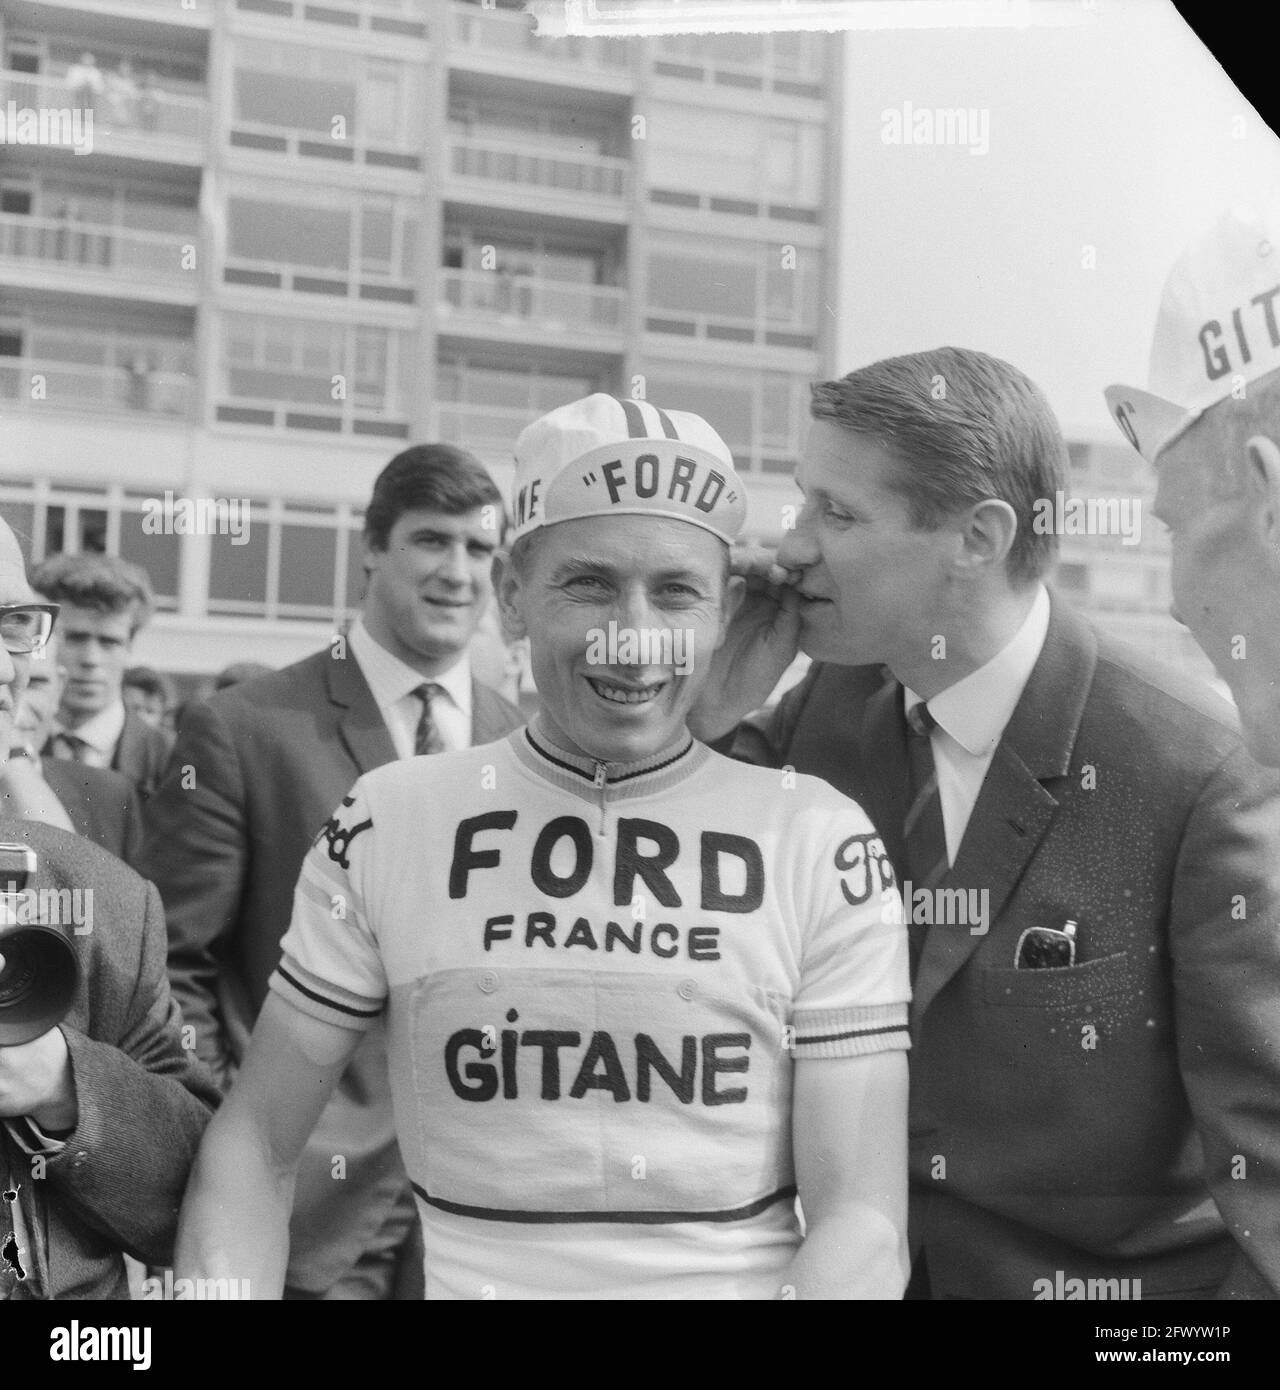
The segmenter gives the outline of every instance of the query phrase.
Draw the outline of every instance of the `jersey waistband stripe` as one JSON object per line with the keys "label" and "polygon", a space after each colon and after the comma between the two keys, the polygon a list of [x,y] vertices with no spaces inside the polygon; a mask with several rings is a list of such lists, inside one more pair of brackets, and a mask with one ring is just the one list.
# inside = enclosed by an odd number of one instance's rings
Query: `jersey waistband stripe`
{"label": "jersey waistband stripe", "polygon": [[856,1038],[903,1032],[908,1032],[908,1027],[905,1023],[896,1025],[876,1028],[847,1030],[837,1033],[821,1035],[796,1035],[794,1040],[796,1044],[813,1045]]}
{"label": "jersey waistband stripe", "polygon": [[675,1224],[691,1222],[727,1223],[751,1218],[778,1202],[796,1198],[797,1190],[794,1185],[785,1187],[741,1207],[723,1210],[668,1212],[658,1211],[558,1212],[487,1208],[457,1203],[429,1195],[421,1186],[412,1181],[413,1191],[428,1205],[452,1214],[485,1220],[531,1224]]}
{"label": "jersey waistband stripe", "polygon": [[381,1007],[371,1010],[358,1009],[337,1002],[327,996],[310,989],[289,973],[282,964],[277,966],[278,973],[294,988],[307,997],[329,1008],[355,1017],[366,1018],[377,1018],[382,1011]]}

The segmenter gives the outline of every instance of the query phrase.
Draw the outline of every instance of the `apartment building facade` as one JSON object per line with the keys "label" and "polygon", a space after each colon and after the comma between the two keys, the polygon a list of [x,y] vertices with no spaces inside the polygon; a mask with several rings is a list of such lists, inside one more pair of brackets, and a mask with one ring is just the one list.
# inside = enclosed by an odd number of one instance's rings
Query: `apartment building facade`
{"label": "apartment building facade", "polygon": [[[779,538],[807,413],[808,382],[846,367],[834,358],[840,218],[854,200],[838,186],[842,40],[813,32],[639,39],[542,39],[514,0],[0,0],[0,108],[92,110],[92,151],[10,142],[0,146],[0,507],[36,558],[58,550],[107,550],[146,565],[161,608],[138,658],[190,678],[243,658],[279,665],[320,646],[360,601],[360,511],[379,468],[406,443],[440,438],[473,448],[507,486],[513,438],[534,415],[595,389],[640,396],[707,415],[723,433],[749,483],[750,531],[767,542]],[[1091,536],[1064,540],[1063,587],[1107,625],[1167,657],[1196,659],[1167,616],[1167,557],[1147,533],[1140,548]],[[248,502],[248,533],[183,534],[181,521],[158,534],[147,517],[164,497]],[[1073,445],[1074,486],[1143,488],[1114,445]]]}
{"label": "apartment building facade", "polygon": [[[814,34],[625,40],[540,39],[518,5],[415,0],[6,0],[0,3],[0,106],[93,109],[93,151],[13,144],[0,147],[0,504],[36,557],[60,549],[117,552],[148,567],[161,607],[140,655],[172,671],[198,674],[245,657],[279,664],[322,643],[360,598],[359,511],[383,462],[406,443],[440,438],[472,447],[506,484],[514,435],[536,414],[595,389],[645,396],[716,420],[752,482],[752,529],[775,536],[806,412],[807,383],[833,366],[830,303],[839,198],[831,150],[838,125],[839,43]],[[248,535],[155,533],[146,518],[167,490],[177,498],[250,499]]]}

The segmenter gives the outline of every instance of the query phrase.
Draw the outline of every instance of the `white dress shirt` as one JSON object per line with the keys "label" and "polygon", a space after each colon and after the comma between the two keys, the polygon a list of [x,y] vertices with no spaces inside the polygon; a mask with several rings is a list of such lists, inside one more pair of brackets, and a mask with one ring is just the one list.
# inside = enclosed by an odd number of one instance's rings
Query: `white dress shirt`
{"label": "white dress shirt", "polygon": [[[1051,613],[1048,592],[1042,584],[1024,621],[1010,642],[984,665],[926,702],[936,724],[931,737],[950,864],[954,864],[971,814],[996,749],[1043,648]],[[919,695],[905,687],[903,700],[907,711],[922,701]]]}
{"label": "white dress shirt", "polygon": [[368,684],[389,732],[398,757],[405,758],[414,754],[416,732],[422,709],[422,701],[412,692],[428,680],[440,688],[431,704],[432,718],[446,751],[459,751],[470,747],[472,739],[472,680],[469,656],[465,653],[446,673],[428,679],[380,645],[369,633],[360,616],[352,625],[347,634],[351,649]]}
{"label": "white dress shirt", "polygon": [[117,700],[114,704],[106,707],[74,729],[69,728],[59,722],[54,725],[54,735],[63,734],[81,741],[83,745],[79,752],[79,761],[94,767],[109,768],[118,742],[124,728],[126,711],[122,700]]}

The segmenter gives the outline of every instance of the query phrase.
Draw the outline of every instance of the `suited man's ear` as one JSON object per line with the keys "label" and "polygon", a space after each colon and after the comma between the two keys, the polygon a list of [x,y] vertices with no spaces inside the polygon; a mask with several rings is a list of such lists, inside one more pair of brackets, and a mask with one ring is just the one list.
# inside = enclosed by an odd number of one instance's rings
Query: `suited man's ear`
{"label": "suited man's ear", "polygon": [[509,640],[516,640],[527,636],[527,629],[520,600],[522,581],[518,568],[512,561],[509,551],[499,549],[494,555],[491,568],[491,581],[504,633]]}
{"label": "suited man's ear", "polygon": [[1254,435],[1246,441],[1247,456],[1246,487],[1251,509],[1263,529],[1263,534],[1275,556],[1276,563],[1280,566],[1280,448],[1274,440],[1264,435]]}
{"label": "suited man's ear", "polygon": [[973,571],[1004,572],[1005,561],[1012,547],[1017,534],[1018,520],[1013,508],[1009,503],[998,499],[985,499],[970,508],[964,519],[960,534],[962,545],[956,561],[962,568]]}

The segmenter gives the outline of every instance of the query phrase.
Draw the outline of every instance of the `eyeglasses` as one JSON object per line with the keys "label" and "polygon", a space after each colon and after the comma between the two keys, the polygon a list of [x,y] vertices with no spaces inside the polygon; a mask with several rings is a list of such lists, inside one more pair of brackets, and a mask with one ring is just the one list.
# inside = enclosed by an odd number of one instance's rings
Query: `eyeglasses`
{"label": "eyeglasses", "polygon": [[52,633],[55,620],[60,608],[59,604],[0,604],[0,644],[11,654],[23,654],[35,652],[42,648]]}
{"label": "eyeglasses", "polygon": [[1065,968],[1074,965],[1077,923],[1068,920],[1061,929],[1030,927],[1024,930],[1019,939],[1015,953],[1015,968],[1025,969]]}

